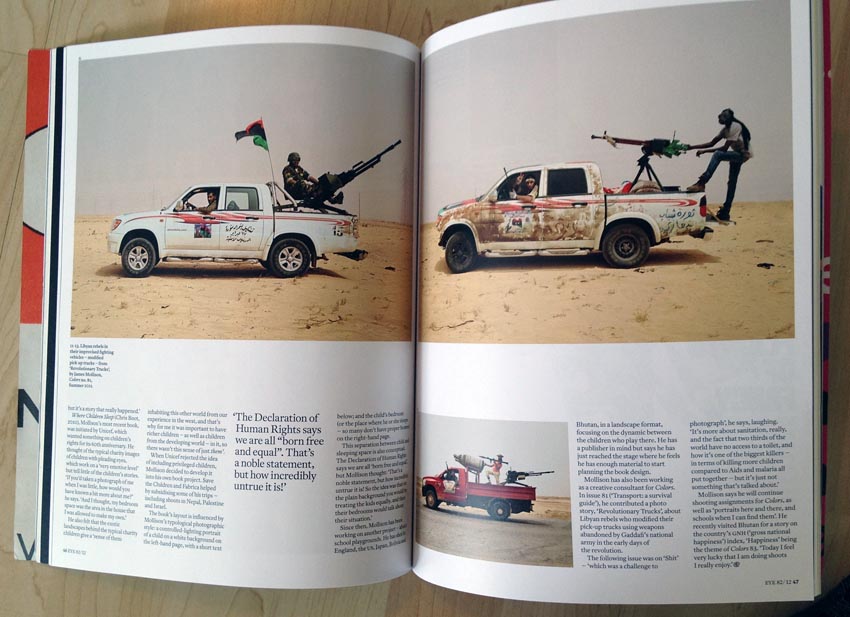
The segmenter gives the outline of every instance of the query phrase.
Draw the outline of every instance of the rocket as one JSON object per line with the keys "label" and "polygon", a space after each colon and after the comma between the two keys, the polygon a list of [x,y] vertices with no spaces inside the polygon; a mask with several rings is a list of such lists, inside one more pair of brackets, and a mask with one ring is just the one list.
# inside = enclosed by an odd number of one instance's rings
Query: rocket
{"label": "rocket", "polygon": [[480,457],[466,454],[455,454],[454,457],[455,461],[473,473],[479,473],[489,464]]}

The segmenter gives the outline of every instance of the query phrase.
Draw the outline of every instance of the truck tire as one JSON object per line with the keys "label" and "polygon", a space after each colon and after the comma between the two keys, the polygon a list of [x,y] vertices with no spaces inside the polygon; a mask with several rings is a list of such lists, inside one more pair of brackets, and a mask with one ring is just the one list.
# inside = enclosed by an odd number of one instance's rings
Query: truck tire
{"label": "truck tire", "polygon": [[611,266],[617,268],[634,268],[639,266],[647,259],[650,248],[650,240],[644,229],[636,224],[624,223],[615,226],[606,233],[603,239],[601,248],[605,261]]}
{"label": "truck tire", "polygon": [[496,499],[490,503],[487,510],[489,515],[496,520],[504,521],[508,519],[511,513],[511,507],[508,501],[500,499]]}
{"label": "truck tire", "polygon": [[424,496],[425,501],[425,505],[429,508],[434,510],[438,509],[441,502],[437,497],[435,489],[426,489]]}
{"label": "truck tire", "polygon": [[269,263],[271,271],[276,275],[283,278],[289,278],[301,276],[307,272],[311,262],[311,252],[304,242],[295,238],[283,238],[274,244],[269,254]]}
{"label": "truck tire", "polygon": [[121,256],[122,267],[127,275],[131,277],[138,278],[147,277],[151,272],[158,262],[157,252],[153,244],[147,239],[143,237],[137,237],[127,242],[122,251]]}
{"label": "truck tire", "polygon": [[478,257],[475,245],[475,241],[470,232],[463,230],[459,230],[452,233],[445,245],[445,260],[450,270],[454,273],[462,273],[474,269]]}

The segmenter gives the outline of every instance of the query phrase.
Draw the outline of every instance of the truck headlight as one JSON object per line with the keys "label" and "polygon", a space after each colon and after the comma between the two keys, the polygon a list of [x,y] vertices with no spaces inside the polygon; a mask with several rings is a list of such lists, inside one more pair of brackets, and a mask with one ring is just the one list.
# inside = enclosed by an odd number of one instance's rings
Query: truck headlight
{"label": "truck headlight", "polygon": [[113,231],[118,227],[121,225],[122,221],[120,218],[115,218],[112,223],[111,231]]}

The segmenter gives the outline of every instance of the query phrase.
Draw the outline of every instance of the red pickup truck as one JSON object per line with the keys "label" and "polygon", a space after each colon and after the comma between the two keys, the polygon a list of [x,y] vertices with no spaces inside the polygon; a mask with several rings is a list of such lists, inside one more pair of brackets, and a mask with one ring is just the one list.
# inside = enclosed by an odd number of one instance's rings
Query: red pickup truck
{"label": "red pickup truck", "polygon": [[536,487],[514,484],[500,484],[496,485],[471,481],[466,468],[451,467],[437,476],[425,476],[422,482],[422,493],[426,506],[432,509],[438,509],[441,503],[463,507],[468,506],[486,510],[492,518],[503,521],[508,519],[511,513],[531,512],[536,495]]}

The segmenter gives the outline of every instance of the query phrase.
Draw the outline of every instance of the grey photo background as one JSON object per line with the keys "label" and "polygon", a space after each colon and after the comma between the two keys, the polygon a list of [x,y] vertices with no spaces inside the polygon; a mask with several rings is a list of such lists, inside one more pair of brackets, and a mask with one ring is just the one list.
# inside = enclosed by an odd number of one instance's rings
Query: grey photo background
{"label": "grey photo background", "polygon": [[286,43],[208,48],[83,61],[80,65],[76,213],[105,215],[159,208],[170,203],[190,184],[225,181],[268,182],[272,173],[266,152],[246,138],[236,143],[234,133],[263,117],[273,163],[274,178],[282,185],[281,172],[290,151],[299,151],[304,168],[316,177],[327,171],[336,173],[372,156],[399,138],[403,143],[384,157],[383,162],[347,186],[344,207],[364,218],[411,223],[413,214],[415,103],[415,64],[411,60],[381,51],[349,46]]}
{"label": "grey photo background", "polygon": [[[790,9],[787,2],[767,1],[713,4],[635,11],[525,26],[470,39],[434,52],[423,61],[423,222],[434,221],[439,207],[484,193],[501,177],[504,168],[563,161],[597,161],[607,187],[635,177],[639,147],[622,145],[617,149],[589,136],[607,131],[612,136],[642,139],[675,137],[688,144],[704,143],[718,134],[717,114],[729,106],[752,132],[755,157],[744,166],[738,185],[737,201],[792,200]],[[695,181],[710,159],[690,153],[671,159],[653,157],[652,164],[664,183],[686,186]],[[708,188],[709,203],[719,203],[725,198],[727,165],[723,163]]]}
{"label": "grey photo background", "polygon": [[[526,483],[537,488],[538,496],[570,497],[569,441],[568,424],[557,422],[538,422],[477,419],[419,413],[417,419],[416,463],[418,476],[439,474],[448,466],[460,466],[453,458],[454,454],[495,457],[500,453],[511,465],[504,465],[501,472],[503,482],[507,470],[528,471],[555,471],[555,473],[526,479]],[[486,479],[482,473],[481,480]]]}

